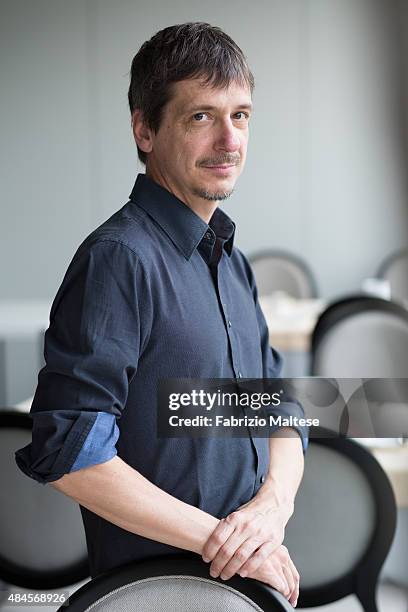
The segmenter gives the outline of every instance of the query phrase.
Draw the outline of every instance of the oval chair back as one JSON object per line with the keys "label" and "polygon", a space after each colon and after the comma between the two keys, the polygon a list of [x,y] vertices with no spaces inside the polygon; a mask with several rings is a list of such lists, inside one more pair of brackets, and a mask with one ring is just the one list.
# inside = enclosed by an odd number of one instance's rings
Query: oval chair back
{"label": "oval chair back", "polygon": [[400,305],[380,298],[358,295],[334,302],[321,314],[316,324],[312,337],[312,376],[341,378],[407,378],[408,348],[408,311]]}
{"label": "oval chair back", "polygon": [[315,279],[308,265],[299,257],[295,255],[284,251],[274,250],[267,250],[254,255],[249,258],[250,263],[255,276],[259,295],[262,296],[269,295],[276,291],[282,291],[295,298],[312,298],[317,297],[317,291]]}
{"label": "oval chair back", "polygon": [[1,410],[0,415],[0,516],[0,579],[11,584],[32,589],[48,589],[61,588],[83,580],[89,576],[88,559],[85,535],[79,507],[75,502],[49,486],[45,486],[24,475],[16,465],[14,455],[16,450],[30,443],[32,423],[28,414],[11,410]]}
{"label": "oval chair back", "polygon": [[234,576],[226,582],[210,577],[209,568],[197,555],[180,554],[138,561],[97,577],[87,583],[69,598],[69,606],[61,606],[58,612],[115,612],[119,611],[134,612],[153,612],[172,610],[179,612],[285,612],[293,611],[292,607],[282,595],[266,585],[257,581]]}
{"label": "oval chair back", "polygon": [[392,299],[399,301],[408,301],[408,249],[403,249],[394,253],[385,259],[381,265],[377,273],[377,277],[386,280],[390,283],[391,293]]}
{"label": "oval chair back", "polygon": [[350,439],[330,437],[325,430],[311,427],[309,448],[305,456],[305,467],[304,476],[296,498],[295,511],[286,528],[285,543],[301,576],[298,607],[312,607],[331,603],[353,593],[357,596],[366,612],[377,612],[376,590],[379,573],[392,544],[396,525],[396,502],[388,478],[377,461],[367,449]]}

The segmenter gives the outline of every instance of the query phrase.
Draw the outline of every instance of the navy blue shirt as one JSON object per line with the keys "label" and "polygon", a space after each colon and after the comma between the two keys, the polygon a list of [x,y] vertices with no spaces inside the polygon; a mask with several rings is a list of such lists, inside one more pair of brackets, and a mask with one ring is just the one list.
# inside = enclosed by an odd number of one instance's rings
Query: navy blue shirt
{"label": "navy blue shirt", "polygon": [[[156,485],[170,494],[219,518],[226,516],[254,496],[262,484],[269,466],[269,440],[265,438],[157,438],[158,380],[166,378],[270,378],[279,376],[282,363],[278,353],[270,348],[267,327],[258,302],[254,278],[246,259],[234,245],[234,223],[220,208],[216,209],[208,225],[181,201],[144,175],[139,175],[128,203],[88,236],[74,255],[51,308],[50,324],[45,336],[45,367],[41,370],[31,412],[33,423],[32,443],[16,452],[17,465],[29,476],[44,484],[58,479],[64,474],[106,461],[117,455]],[[92,576],[134,560],[165,553],[178,553],[179,549],[132,534],[81,507],[86,534]],[[273,410],[276,414],[304,416],[299,405],[287,403]],[[307,445],[307,429],[299,429],[305,451]]]}

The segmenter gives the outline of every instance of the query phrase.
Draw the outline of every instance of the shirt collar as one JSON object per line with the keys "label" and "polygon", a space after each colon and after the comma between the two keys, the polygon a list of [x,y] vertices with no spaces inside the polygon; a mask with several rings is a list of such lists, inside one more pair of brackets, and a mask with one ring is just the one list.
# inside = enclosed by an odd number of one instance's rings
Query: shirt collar
{"label": "shirt collar", "polygon": [[129,197],[132,202],[143,208],[166,233],[187,259],[191,257],[194,251],[202,241],[210,246],[211,252],[217,238],[220,239],[227,254],[231,257],[235,231],[235,224],[221,209],[217,208],[211,218],[208,225],[183,202],[144,174],[138,174],[133,190]]}

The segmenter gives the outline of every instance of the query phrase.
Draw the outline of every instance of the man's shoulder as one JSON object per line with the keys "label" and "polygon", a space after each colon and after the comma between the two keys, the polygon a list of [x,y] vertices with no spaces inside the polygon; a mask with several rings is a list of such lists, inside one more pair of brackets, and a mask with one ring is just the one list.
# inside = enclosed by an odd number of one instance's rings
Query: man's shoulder
{"label": "man's shoulder", "polygon": [[155,232],[151,222],[144,210],[130,201],[90,233],[83,241],[78,248],[75,257],[80,256],[90,250],[108,250],[114,248],[121,248],[133,253],[135,257],[142,262],[149,257],[155,241]]}

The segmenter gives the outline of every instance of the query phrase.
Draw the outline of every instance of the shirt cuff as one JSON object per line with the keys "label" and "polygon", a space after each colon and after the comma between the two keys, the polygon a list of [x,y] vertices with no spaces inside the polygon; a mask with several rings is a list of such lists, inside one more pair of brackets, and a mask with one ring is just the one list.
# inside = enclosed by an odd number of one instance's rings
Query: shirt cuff
{"label": "shirt cuff", "polygon": [[92,465],[103,463],[113,458],[117,453],[115,446],[119,436],[119,429],[116,423],[116,416],[105,412],[98,412],[97,417],[87,437],[83,446],[69,472],[73,472]]}
{"label": "shirt cuff", "polygon": [[[267,407],[267,414],[274,417],[277,421],[279,416],[281,417],[280,424],[279,422],[275,425],[270,425],[270,432],[273,433],[284,427],[289,427],[297,431],[301,439],[302,443],[303,452],[305,455],[309,442],[309,427],[305,425],[302,425],[296,422],[301,419],[305,419],[305,414],[303,409],[299,403],[295,402],[283,402],[275,408]],[[285,423],[287,418],[290,423]]]}
{"label": "shirt cuff", "polygon": [[[117,452],[112,450],[117,439],[118,431],[115,427],[115,416],[109,413],[105,413],[112,418],[110,429],[104,416],[97,420],[100,413],[94,411],[60,410],[34,412],[31,416],[33,420],[32,442],[15,453],[15,459],[18,466],[26,475],[43,484],[57,480],[73,469],[84,446],[84,453],[78,465],[85,467],[86,461],[91,465],[100,461],[92,462],[91,455],[92,449],[97,454],[107,449],[97,449],[94,436],[85,447],[87,439],[94,426],[98,421],[96,432],[105,431],[105,442],[108,446],[112,454]],[[98,443],[102,443],[102,436]]]}

